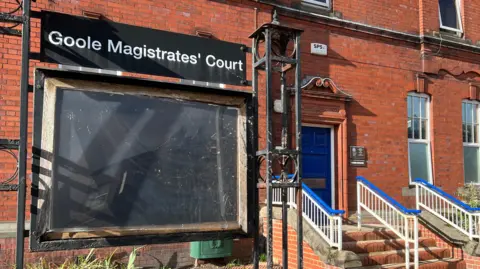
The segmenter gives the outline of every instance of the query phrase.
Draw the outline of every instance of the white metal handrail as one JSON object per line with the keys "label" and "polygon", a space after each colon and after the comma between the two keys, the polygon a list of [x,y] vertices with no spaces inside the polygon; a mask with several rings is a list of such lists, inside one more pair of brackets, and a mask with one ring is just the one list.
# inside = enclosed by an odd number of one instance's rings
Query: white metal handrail
{"label": "white metal handrail", "polygon": [[361,229],[362,213],[362,209],[369,213],[389,229],[390,229],[402,239],[405,243],[405,258],[406,268],[410,268],[410,244],[413,244],[414,258],[414,268],[418,269],[419,264],[418,249],[418,218],[419,210],[415,210],[407,209],[364,178],[362,177],[357,177],[357,208],[358,228]]}
{"label": "white metal handrail", "polygon": [[416,179],[414,182],[416,189],[416,198],[417,210],[421,207],[438,217],[459,231],[468,236],[471,240],[475,238],[480,238],[480,233],[479,229],[480,221],[480,208],[473,208],[433,185],[421,179]]}
{"label": "white metal handrail", "polygon": [[[333,210],[327,205],[303,183],[302,200],[302,214],[304,218],[318,233],[331,247],[335,247],[341,250],[342,248],[342,218],[343,210]],[[297,204],[295,192],[295,188],[288,188],[287,193],[287,204],[293,208],[297,208]],[[273,204],[277,205],[281,205],[281,189],[276,187],[273,191]]]}

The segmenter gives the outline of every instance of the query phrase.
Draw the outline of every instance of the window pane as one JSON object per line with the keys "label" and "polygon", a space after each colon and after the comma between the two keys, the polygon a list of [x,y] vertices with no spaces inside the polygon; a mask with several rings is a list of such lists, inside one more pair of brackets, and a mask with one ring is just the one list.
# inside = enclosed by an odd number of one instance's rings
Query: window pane
{"label": "window pane", "polygon": [[480,183],[479,178],[479,169],[478,165],[479,161],[479,155],[478,157],[479,148],[477,147],[464,147],[464,171],[465,183]]}
{"label": "window pane", "polygon": [[429,165],[430,161],[428,151],[428,144],[420,143],[410,143],[409,146],[410,175],[412,180],[415,179],[420,178],[425,180],[429,180]]}
{"label": "window pane", "polygon": [[464,122],[462,125],[463,138],[463,142],[467,142],[468,141],[467,138],[467,134],[466,125]]}
{"label": "window pane", "polygon": [[427,127],[428,121],[426,119],[422,119],[424,120],[421,120],[421,139],[427,139],[427,131],[428,125]]}
{"label": "window pane", "polygon": [[477,123],[477,104],[471,104],[472,112],[472,123]]}
{"label": "window pane", "polygon": [[420,117],[425,118],[427,118],[426,111],[426,99],[424,98],[419,98],[420,100],[420,115],[421,113]]}
{"label": "window pane", "polygon": [[408,118],[411,118],[412,116],[412,98],[413,97],[409,96],[407,98],[407,106]]}
{"label": "window pane", "polygon": [[464,122],[465,124],[466,120],[466,103],[462,103],[462,122]]}
{"label": "window pane", "polygon": [[474,143],[478,143],[478,125],[474,125],[473,127],[474,135]]}
{"label": "window pane", "polygon": [[414,134],[413,138],[416,139],[420,139],[420,119],[413,118],[415,119],[413,119],[414,129],[413,127],[414,131],[413,130]]}
{"label": "window pane", "polygon": [[472,129],[472,125],[468,124],[466,126],[466,131],[467,141],[465,142],[472,143],[473,141],[472,136],[473,138]]}
{"label": "window pane", "polygon": [[466,105],[466,122],[468,123],[472,123],[472,104],[468,103]]}
{"label": "window pane", "polygon": [[420,117],[420,108],[421,100],[422,98],[417,97],[413,97],[414,103],[413,101],[414,109],[413,107],[414,115],[412,116],[416,117]]}
{"label": "window pane", "polygon": [[411,119],[408,119],[408,138],[413,138],[413,134],[412,121]]}
{"label": "window pane", "polygon": [[448,27],[456,29],[460,29],[458,20],[457,11],[456,0],[439,0],[439,4],[441,19],[442,25]]}

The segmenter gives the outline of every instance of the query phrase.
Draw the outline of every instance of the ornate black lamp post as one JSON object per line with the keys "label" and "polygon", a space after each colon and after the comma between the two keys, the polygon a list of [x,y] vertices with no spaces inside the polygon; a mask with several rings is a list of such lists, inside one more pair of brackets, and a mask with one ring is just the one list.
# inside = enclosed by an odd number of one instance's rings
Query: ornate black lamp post
{"label": "ornate black lamp post", "polygon": [[[267,196],[267,267],[272,268],[273,264],[272,215],[273,193],[281,193],[282,211],[282,252],[283,268],[288,269],[287,202],[295,202],[297,206],[297,260],[298,268],[303,268],[302,194],[301,159],[300,151],[301,145],[301,120],[300,37],[302,30],[283,25],[279,22],[275,10],[272,22],[262,25],[249,37],[253,39],[253,48],[252,52],[253,58],[253,71],[252,84],[256,101],[258,96],[258,76],[259,70],[265,71],[266,83],[266,148],[257,151],[258,161],[257,165],[258,171],[257,178],[261,179],[266,186]],[[273,113],[274,105],[272,83],[272,74],[277,72],[280,76],[280,86],[282,119],[281,123],[282,131],[280,145],[275,145],[273,138]],[[291,147],[291,135],[289,131],[289,124],[292,118],[290,106],[291,106],[291,95],[294,95],[295,119],[295,148]],[[287,87],[287,77],[288,73],[294,73],[293,87]],[[255,265],[258,269],[258,251],[255,251]],[[255,101],[256,112],[258,115],[258,102]],[[259,245],[257,240],[254,245]]]}

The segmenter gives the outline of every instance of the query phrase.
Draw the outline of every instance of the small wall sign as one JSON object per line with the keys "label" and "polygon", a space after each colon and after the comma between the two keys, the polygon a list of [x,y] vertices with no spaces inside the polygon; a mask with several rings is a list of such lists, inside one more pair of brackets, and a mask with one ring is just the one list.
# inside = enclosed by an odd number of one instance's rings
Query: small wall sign
{"label": "small wall sign", "polygon": [[366,152],[365,147],[357,146],[350,146],[350,165],[355,166],[365,167],[366,165]]}
{"label": "small wall sign", "polygon": [[311,43],[311,54],[320,55],[324,56],[327,55],[327,51],[328,49],[327,45],[319,43]]}

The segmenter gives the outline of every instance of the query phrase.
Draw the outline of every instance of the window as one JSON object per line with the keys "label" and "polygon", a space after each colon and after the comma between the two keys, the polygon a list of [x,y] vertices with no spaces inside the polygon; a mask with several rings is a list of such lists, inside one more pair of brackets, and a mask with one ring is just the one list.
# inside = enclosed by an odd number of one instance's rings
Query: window
{"label": "window", "polygon": [[409,163],[410,179],[412,180],[418,178],[424,179],[431,182],[431,157],[430,150],[429,127],[429,115],[428,111],[429,97],[425,95],[416,94],[410,93],[407,98],[408,118]]}
{"label": "window", "polygon": [[326,8],[330,8],[330,0],[303,0],[304,3],[312,4],[314,5],[321,6]]}
{"label": "window", "polygon": [[462,120],[464,159],[464,173],[465,183],[480,183],[479,168],[479,152],[480,148],[479,137],[479,125],[478,118],[479,104],[478,102],[464,101],[462,104]]}
{"label": "window", "polygon": [[439,0],[439,9],[440,25],[442,29],[448,30],[456,32],[463,32],[462,28],[460,12],[460,4],[459,0]]}

